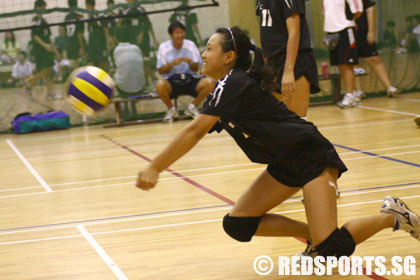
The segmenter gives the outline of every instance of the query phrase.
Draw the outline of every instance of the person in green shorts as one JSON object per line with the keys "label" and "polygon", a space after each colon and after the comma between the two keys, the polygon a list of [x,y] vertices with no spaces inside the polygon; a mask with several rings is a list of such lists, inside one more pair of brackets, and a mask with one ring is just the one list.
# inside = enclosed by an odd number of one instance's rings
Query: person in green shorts
{"label": "person in green shorts", "polygon": [[[72,11],[66,15],[65,20],[67,22],[74,22],[76,23],[66,25],[67,30],[68,44],[67,53],[67,57],[71,62],[73,68],[77,68],[80,64],[80,59],[86,55],[86,45],[85,40],[83,35],[84,33],[84,24],[80,22],[76,22],[84,17],[80,14],[76,13],[75,11]],[[78,4],[76,0],[68,0],[68,4],[69,8],[76,8]]]}
{"label": "person in green shorts", "polygon": [[35,86],[37,82],[43,78],[45,79],[45,84],[47,88],[47,98],[60,98],[60,95],[54,96],[51,94],[52,84],[52,77],[54,62],[54,58],[55,48],[50,39],[51,34],[50,27],[43,27],[48,24],[44,18],[42,13],[38,12],[46,9],[46,2],[43,0],[36,0],[34,7],[36,11],[36,16],[32,20],[32,24],[34,27],[32,30],[31,35],[33,42],[32,53],[34,55],[37,73],[25,81],[25,87],[28,93],[31,94],[31,89]]}
{"label": "person in green shorts", "polygon": [[142,51],[144,62],[144,70],[146,78],[146,88],[150,88],[152,85],[154,80],[158,80],[157,79],[154,69],[155,63],[151,61],[151,38],[156,49],[159,47],[159,43],[156,38],[152,23],[147,15],[141,15],[146,11],[139,5],[135,5],[136,0],[127,0],[127,3],[132,5],[124,9],[120,10],[120,15],[137,15],[139,16],[127,17],[122,17],[119,23],[119,26],[123,26],[125,30],[129,33],[130,43],[138,45]]}
{"label": "person in green shorts", "polygon": [[[177,21],[182,23],[186,28],[186,39],[193,41],[198,47],[203,45],[203,41],[200,33],[198,27],[198,19],[196,11],[192,9],[185,9],[181,10],[177,10],[173,12],[169,20],[170,23]],[[188,0],[182,0],[181,5],[177,8],[184,8],[188,7]]]}
{"label": "person in green shorts", "polygon": [[[97,19],[88,22],[88,32],[89,34],[87,52],[87,61],[88,65],[93,65],[98,67],[106,71],[109,71],[109,66],[107,52],[107,42],[110,40],[109,31],[105,24],[104,16],[99,14],[90,14],[89,19]],[[86,0],[85,4],[87,9],[91,10],[95,10],[95,0]]]}
{"label": "person in green shorts", "polygon": [[[112,10],[110,11],[104,15],[106,19],[104,22],[109,31],[109,32],[111,39],[112,40],[108,41],[107,50],[110,52],[117,44],[116,32],[116,28],[118,24],[118,19],[116,18],[117,14]],[[108,0],[107,3],[107,8],[110,9],[115,5],[114,0]]]}

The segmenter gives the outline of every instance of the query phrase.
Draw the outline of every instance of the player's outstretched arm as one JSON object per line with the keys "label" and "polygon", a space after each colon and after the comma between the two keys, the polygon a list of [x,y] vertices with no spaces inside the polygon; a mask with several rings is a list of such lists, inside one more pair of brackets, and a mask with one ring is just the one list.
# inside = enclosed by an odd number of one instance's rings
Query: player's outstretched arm
{"label": "player's outstretched arm", "polygon": [[219,119],[219,117],[209,115],[201,114],[177,134],[170,144],[158,155],[153,160],[146,168],[139,172],[136,185],[139,188],[143,190],[148,190],[154,187],[158,181],[159,173],[166,169],[178,159],[184,155],[198,143],[216,123]]}

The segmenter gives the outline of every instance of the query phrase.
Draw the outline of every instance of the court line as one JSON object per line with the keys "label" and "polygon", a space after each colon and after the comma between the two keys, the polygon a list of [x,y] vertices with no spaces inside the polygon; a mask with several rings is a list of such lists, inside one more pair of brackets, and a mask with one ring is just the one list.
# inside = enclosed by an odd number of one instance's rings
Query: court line
{"label": "court line", "polygon": [[83,236],[89,243],[96,252],[102,259],[105,263],[119,280],[128,280],[127,276],[126,276],[118,266],[113,260],[100,245],[93,237],[85,228],[83,225],[77,225],[77,228],[79,231]]}
{"label": "court line", "polygon": [[386,109],[382,109],[368,106],[360,105],[359,105],[355,108],[359,108],[363,109],[379,111],[384,112],[399,114],[413,116],[418,116],[418,114],[409,113],[400,111]]}
{"label": "court line", "polygon": [[[173,210],[129,215],[83,220],[50,224],[12,228],[0,229],[0,235],[5,235],[30,232],[36,231],[62,229],[71,227],[75,224],[93,225],[117,222],[123,222],[166,217],[182,215],[197,214],[201,213],[218,211],[230,209],[232,205],[227,204],[223,205],[211,206],[193,208]],[[341,190],[341,197],[344,197],[370,193],[374,193],[388,191],[395,191],[407,189],[418,188],[420,187],[420,182],[414,182],[416,183],[411,183],[391,185],[347,190]],[[302,197],[303,196],[293,196],[282,203],[287,203],[300,202]]]}
{"label": "court line", "polygon": [[[159,180],[160,182],[181,179],[187,182],[193,178],[220,175],[238,173],[252,171],[262,170],[266,169],[265,165],[264,167],[231,171],[218,172],[186,176],[183,175],[178,172],[165,172],[165,174],[172,174],[176,176],[176,178],[164,178]],[[118,186],[129,185],[134,185],[134,182],[127,182],[123,183],[119,183],[103,185],[84,187],[74,187],[69,189],[61,190],[55,190],[54,193],[75,191],[82,190],[88,190],[100,188],[105,188]],[[405,154],[420,153],[420,151],[414,151],[410,152],[406,152],[389,154],[374,156],[370,155],[365,157],[347,158],[341,158],[346,162],[355,160],[366,159],[374,159],[381,158],[390,159],[397,162],[404,163],[405,162],[387,156],[390,155],[400,155]],[[12,195],[0,196],[0,200],[1,199],[16,197],[32,196],[33,195],[45,194],[45,192],[35,192],[31,193],[18,194]],[[213,191],[206,188],[209,193]]]}
{"label": "court line", "polygon": [[[103,235],[116,233],[137,231],[148,230],[152,229],[165,228],[195,224],[209,223],[214,222],[219,222],[223,220],[221,217],[217,219],[201,220],[196,221],[168,224],[151,226],[131,228],[127,229],[117,230],[98,232],[91,233],[92,236],[99,235]],[[4,245],[24,243],[52,240],[68,238],[81,237],[78,235],[68,235],[60,237],[60,236],[46,238],[25,240],[17,241],[4,242],[0,242],[0,245]],[[383,202],[383,199],[379,200],[362,201],[350,203],[341,204],[337,205],[338,208],[354,206],[376,203]],[[303,212],[306,210],[304,209],[298,209],[294,210],[290,210],[275,212],[275,214],[283,214]],[[407,200],[409,199],[420,198],[420,195],[401,197],[399,199]]]}
{"label": "court line", "polygon": [[29,170],[47,192],[53,192],[53,191],[50,187],[45,181],[31,165],[15,146],[10,139],[6,139],[7,144],[9,145],[16,154]]}
{"label": "court line", "polygon": [[[172,175],[176,176],[197,188],[229,204],[233,205],[234,203],[233,201],[218,193],[194,181],[187,177],[186,177],[179,173],[174,170],[167,168],[166,170],[172,173]],[[151,159],[137,152],[126,146],[119,143],[111,138],[110,138],[105,135],[101,135],[102,137],[120,147],[137,156],[147,161],[147,162],[151,162]]]}
{"label": "court line", "polygon": [[378,154],[365,151],[354,148],[349,147],[342,145],[337,144],[333,144],[334,146],[345,149],[349,150],[354,151],[365,154],[375,157],[377,157],[392,161],[409,165],[417,167],[420,167],[420,164],[410,162],[393,158],[384,155],[380,155]]}
{"label": "court line", "polygon": [[92,225],[117,220],[121,222],[130,221],[125,218],[131,219],[132,218],[144,219],[149,217],[154,218],[158,218],[162,217],[173,216],[180,212],[183,216],[185,211],[186,214],[192,214],[206,212],[210,212],[214,210],[214,209],[225,208],[227,207],[226,203],[225,205],[221,205],[201,207],[163,211],[147,213],[136,214],[110,217],[93,219],[83,220],[50,224],[12,228],[0,229],[0,235],[5,234],[12,234],[17,233],[28,232],[36,230],[45,229],[45,228],[49,230],[65,228],[70,227],[74,227],[74,224],[79,224]]}
{"label": "court line", "polygon": [[[13,234],[47,230],[52,230],[73,227],[74,224],[83,224],[87,226],[102,224],[107,224],[117,222],[123,223],[124,222],[167,217],[174,216],[194,214],[227,210],[231,208],[231,205],[227,204],[226,205],[210,206],[186,209],[182,209],[165,211],[128,215],[124,216],[118,216],[94,219],[86,220],[82,220],[52,224],[48,224],[32,226],[13,228],[0,229],[0,235],[9,235]],[[341,190],[341,197],[343,197],[390,191],[389,188],[393,191],[416,188],[420,188],[420,185],[400,184],[397,185],[381,186],[362,189],[346,190]],[[293,196],[282,203],[287,203],[300,202],[303,196]],[[396,186],[400,186],[402,187],[394,188]]]}
{"label": "court line", "polygon": [[[126,176],[107,178],[88,180],[69,182],[53,184],[49,184],[50,187],[55,187],[87,183],[96,182],[117,180],[124,179],[136,178],[136,175],[132,175],[130,176]],[[190,169],[179,170],[178,172],[188,172],[208,170],[215,169],[219,169],[229,167],[236,167],[254,165],[260,165],[252,162],[248,162],[246,163],[232,164],[226,165],[222,165],[206,167]],[[406,146],[398,146],[376,149],[365,150],[368,152],[388,150],[404,149],[409,148],[416,147],[420,147],[420,145],[408,145]],[[32,187],[25,187],[13,189],[0,190],[0,192],[4,192],[24,189],[39,188],[37,185]],[[340,156],[344,155],[361,153],[359,152],[353,151],[351,152],[345,152],[339,153]],[[160,173],[163,174],[172,174],[171,172],[167,171]],[[400,153],[396,154],[385,154],[388,155],[399,155]],[[371,158],[369,157],[357,158],[360,159]],[[417,154],[417,151],[412,152]]]}

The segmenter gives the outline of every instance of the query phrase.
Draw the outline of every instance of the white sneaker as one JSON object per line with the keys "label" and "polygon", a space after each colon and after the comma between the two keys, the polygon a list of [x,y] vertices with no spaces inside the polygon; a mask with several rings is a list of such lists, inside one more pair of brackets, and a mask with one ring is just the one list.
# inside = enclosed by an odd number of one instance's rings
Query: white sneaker
{"label": "white sneaker", "polygon": [[405,48],[399,48],[396,52],[396,54],[402,54],[407,53],[407,49]]}
{"label": "white sneaker", "polygon": [[365,98],[365,93],[361,90],[355,90],[354,93],[354,99],[357,103],[361,101],[361,99]]}
{"label": "white sneaker", "polygon": [[390,97],[395,97],[399,92],[400,91],[396,88],[392,86],[389,86],[387,90],[387,96]]}
{"label": "white sneaker", "polygon": [[346,93],[342,101],[340,101],[336,104],[341,108],[348,108],[353,107],[357,105],[357,102],[354,97],[353,94],[350,93]]}
{"label": "white sneaker", "polygon": [[195,106],[196,105],[190,104],[189,104],[187,109],[184,112],[184,114],[189,116],[193,118],[195,118],[199,115],[199,111],[198,110]]}
{"label": "white sneaker", "polygon": [[419,116],[414,119],[414,120],[418,127],[420,127],[420,116]]}
{"label": "white sneaker", "polygon": [[173,107],[167,111],[165,116],[163,120],[165,122],[171,122],[175,119],[174,118],[178,117],[178,112],[175,107]]}
{"label": "white sneaker", "polygon": [[356,76],[357,75],[362,75],[366,74],[366,70],[365,69],[361,67],[356,67],[358,68],[353,68],[353,70]]}
{"label": "white sneaker", "polygon": [[417,214],[408,208],[408,207],[401,199],[390,196],[386,196],[383,203],[382,207],[380,211],[382,213],[391,213],[395,215],[396,221],[393,230],[395,231],[401,229],[411,234],[410,235],[414,238],[420,241],[420,227],[419,218]]}

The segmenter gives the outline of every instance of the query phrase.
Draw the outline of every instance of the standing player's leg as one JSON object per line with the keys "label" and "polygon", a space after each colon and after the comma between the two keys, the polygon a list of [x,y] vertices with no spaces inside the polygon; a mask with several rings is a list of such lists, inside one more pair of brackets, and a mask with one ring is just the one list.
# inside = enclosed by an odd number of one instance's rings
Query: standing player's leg
{"label": "standing player's leg", "polygon": [[393,87],[390,81],[386,70],[384,65],[382,61],[378,55],[374,55],[376,56],[371,56],[366,58],[366,60],[369,64],[374,70],[374,71],[379,78],[383,85],[386,87],[388,96],[391,97],[395,96],[398,92],[397,88]]}
{"label": "standing player's leg", "polygon": [[265,170],[241,196],[229,213],[224,219],[223,224],[225,231],[233,238],[239,241],[250,241],[253,235],[262,236],[292,236],[310,239],[308,227],[305,223],[276,214],[265,214],[271,209],[275,207],[297,192],[301,188],[295,187],[289,187],[280,183],[275,179]]}

